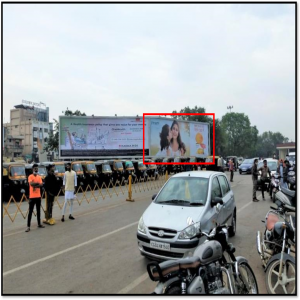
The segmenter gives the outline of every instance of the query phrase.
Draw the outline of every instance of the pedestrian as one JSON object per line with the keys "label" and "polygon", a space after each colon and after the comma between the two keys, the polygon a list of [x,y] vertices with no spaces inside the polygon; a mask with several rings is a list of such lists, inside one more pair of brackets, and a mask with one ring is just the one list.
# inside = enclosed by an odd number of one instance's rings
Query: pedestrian
{"label": "pedestrian", "polygon": [[278,162],[277,173],[281,174],[280,175],[280,186],[286,188],[288,188],[287,182],[287,178],[288,168],[282,158]]}
{"label": "pedestrian", "polygon": [[40,188],[43,187],[43,183],[41,178],[42,177],[38,175],[38,165],[34,163],[33,168],[33,174],[32,174],[28,177],[29,189],[29,210],[27,222],[27,228],[24,232],[29,232],[30,230],[32,214],[33,212],[34,206],[36,206],[37,216],[38,228],[44,228],[45,226],[41,224],[40,216],[41,198],[41,193]]}
{"label": "pedestrian", "polygon": [[259,201],[256,197],[257,186],[258,172],[257,168],[258,160],[259,159],[255,159],[252,167],[252,173],[253,189],[253,200],[254,202],[258,202]]}
{"label": "pedestrian", "polygon": [[50,220],[53,224],[52,215],[53,205],[56,194],[57,195],[59,188],[58,182],[54,173],[55,171],[55,166],[53,165],[49,165],[47,169],[48,169],[48,173],[46,177],[45,178],[45,189],[47,196],[47,206],[45,214],[46,222],[50,222]]}
{"label": "pedestrian", "polygon": [[64,218],[67,202],[70,201],[70,210],[69,219],[73,220],[76,219],[72,216],[73,206],[73,201],[75,197],[74,195],[75,189],[75,188],[77,185],[77,178],[76,173],[72,170],[71,169],[71,163],[67,163],[67,167],[66,165],[67,170],[64,175],[63,184],[65,192],[65,200],[62,213],[62,217],[61,221],[64,222]]}
{"label": "pedestrian", "polygon": [[221,155],[220,155],[217,161],[217,165],[219,173],[220,172],[222,172],[223,166],[223,161],[222,163],[223,159]]}
{"label": "pedestrian", "polygon": [[[267,159],[263,160],[263,165],[262,167],[258,169],[258,173],[260,170],[261,174],[261,184],[262,196],[263,200],[265,200],[264,196],[265,186],[266,183],[270,183],[271,176],[271,172],[268,166],[267,165]],[[267,193],[270,186],[270,184],[268,184],[267,191]],[[269,174],[269,180],[267,176],[267,175]]]}
{"label": "pedestrian", "polygon": [[229,160],[229,164],[230,178],[230,182],[233,182],[234,171],[234,167],[233,160],[231,159]]}

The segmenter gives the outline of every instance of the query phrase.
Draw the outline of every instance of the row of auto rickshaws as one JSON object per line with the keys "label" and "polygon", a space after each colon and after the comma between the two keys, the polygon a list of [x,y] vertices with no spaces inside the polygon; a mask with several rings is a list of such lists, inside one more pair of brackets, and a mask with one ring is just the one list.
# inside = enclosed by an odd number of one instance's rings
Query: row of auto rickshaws
{"label": "row of auto rickshaws", "polygon": [[[168,158],[145,159],[145,163],[149,163],[154,162],[163,164],[150,164],[144,165],[143,160],[131,159],[120,159],[89,161],[70,161],[72,170],[76,172],[77,178],[77,188],[82,187],[82,190],[89,185],[93,189],[97,184],[100,188],[104,182],[107,187],[117,183],[124,184],[128,181],[129,175],[131,175],[133,183],[142,179],[147,181],[149,177],[155,180],[166,173],[171,174],[182,172],[188,170],[195,170],[199,169],[198,162],[211,162],[212,158],[208,158],[204,159],[193,157],[186,158],[182,157]],[[2,196],[4,201],[8,201],[12,194],[16,199],[24,193],[28,196],[29,192],[28,178],[32,171],[33,164],[28,164],[24,161],[3,163]],[[53,162],[43,162],[38,164],[39,173],[43,181],[47,174],[47,168],[50,164],[55,166],[55,175],[57,179],[58,190],[62,187],[64,175],[68,161],[55,161]],[[217,170],[216,165],[206,165],[206,170]],[[183,163],[185,162],[193,163],[187,170],[187,165],[177,163]],[[217,163],[218,156],[214,159]],[[165,164],[167,163],[174,163],[176,164]]]}

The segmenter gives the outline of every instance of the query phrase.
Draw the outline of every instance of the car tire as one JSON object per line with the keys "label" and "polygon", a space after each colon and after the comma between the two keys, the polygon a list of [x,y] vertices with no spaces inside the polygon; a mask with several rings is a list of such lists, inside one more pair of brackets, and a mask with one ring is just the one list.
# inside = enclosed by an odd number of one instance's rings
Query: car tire
{"label": "car tire", "polygon": [[232,221],[231,225],[228,229],[229,238],[230,237],[231,237],[235,236],[236,232],[236,210],[234,210]]}

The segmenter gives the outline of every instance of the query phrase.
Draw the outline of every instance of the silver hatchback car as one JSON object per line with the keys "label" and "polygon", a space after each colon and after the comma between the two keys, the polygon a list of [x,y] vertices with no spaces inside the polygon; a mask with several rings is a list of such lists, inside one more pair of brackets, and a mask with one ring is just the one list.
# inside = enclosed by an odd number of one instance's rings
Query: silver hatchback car
{"label": "silver hatchback car", "polygon": [[[153,259],[162,260],[176,259],[192,255],[198,244],[204,242],[204,238],[198,239],[191,239],[196,235],[201,225],[201,230],[208,232],[215,227],[216,222],[230,225],[229,232],[229,236],[234,236],[236,231],[236,206],[233,192],[224,173],[208,171],[191,171],[177,174],[171,177],[160,190],[158,194],[152,197],[152,202],[141,217],[138,225],[137,236],[138,246],[142,255],[149,257]],[[223,203],[220,210],[216,209],[217,203]]]}

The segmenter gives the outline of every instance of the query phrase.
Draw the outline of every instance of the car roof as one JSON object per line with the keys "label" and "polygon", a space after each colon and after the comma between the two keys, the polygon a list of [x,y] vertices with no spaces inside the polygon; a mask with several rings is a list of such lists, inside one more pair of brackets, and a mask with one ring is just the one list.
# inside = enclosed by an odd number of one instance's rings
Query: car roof
{"label": "car roof", "polygon": [[209,171],[189,171],[185,172],[182,172],[174,175],[172,178],[175,177],[190,177],[207,178],[211,178],[209,177],[215,174],[219,174],[219,175],[223,174],[223,175],[225,174],[221,172]]}

